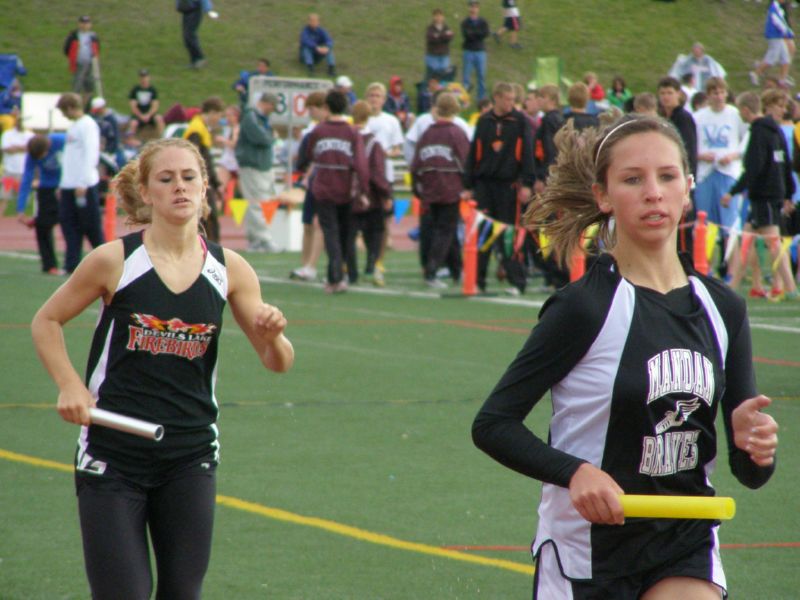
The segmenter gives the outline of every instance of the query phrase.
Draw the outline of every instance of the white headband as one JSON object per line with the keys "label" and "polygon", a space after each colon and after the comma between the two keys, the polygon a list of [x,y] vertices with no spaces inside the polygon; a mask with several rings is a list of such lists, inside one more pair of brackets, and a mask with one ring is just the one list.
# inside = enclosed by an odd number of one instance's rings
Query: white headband
{"label": "white headband", "polygon": [[598,147],[597,151],[595,155],[595,164],[606,141],[617,131],[623,127],[631,123],[637,122],[639,119],[634,118],[623,122],[617,125],[608,132],[603,138]]}

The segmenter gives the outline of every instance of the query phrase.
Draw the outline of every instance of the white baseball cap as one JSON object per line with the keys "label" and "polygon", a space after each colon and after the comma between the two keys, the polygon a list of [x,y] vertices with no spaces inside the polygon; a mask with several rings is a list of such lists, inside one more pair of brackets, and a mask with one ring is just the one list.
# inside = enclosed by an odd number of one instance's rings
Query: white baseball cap
{"label": "white baseball cap", "polygon": [[335,82],[338,87],[352,87],[353,83],[349,77],[345,75],[342,75],[337,78]]}

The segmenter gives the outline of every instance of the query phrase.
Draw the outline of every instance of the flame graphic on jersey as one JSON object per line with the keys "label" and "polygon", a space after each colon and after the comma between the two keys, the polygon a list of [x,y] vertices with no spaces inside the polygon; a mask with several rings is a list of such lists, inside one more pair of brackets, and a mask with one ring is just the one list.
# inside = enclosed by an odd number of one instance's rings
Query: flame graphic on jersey
{"label": "flame graphic on jersey", "polygon": [[193,324],[187,323],[178,318],[172,318],[168,320],[163,320],[152,315],[141,313],[134,313],[130,316],[140,325],[145,328],[163,332],[169,332],[184,333],[194,335],[207,335],[213,333],[217,326],[213,324]]}

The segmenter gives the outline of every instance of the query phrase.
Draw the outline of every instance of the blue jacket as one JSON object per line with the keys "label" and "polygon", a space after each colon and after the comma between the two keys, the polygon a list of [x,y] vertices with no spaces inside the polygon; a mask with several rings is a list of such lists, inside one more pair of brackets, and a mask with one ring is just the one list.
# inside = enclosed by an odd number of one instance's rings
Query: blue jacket
{"label": "blue jacket", "polygon": [[[257,76],[261,74],[257,71],[250,71],[242,70],[240,73],[240,78],[231,85],[232,89],[236,90],[239,97],[240,103],[244,106],[246,105],[248,100],[249,80],[251,76]],[[235,89],[240,85],[244,87],[246,91],[242,92]],[[271,69],[264,76],[275,76]]]}
{"label": "blue jacket", "polygon": [[325,29],[321,27],[314,29],[307,25],[304,28],[301,33],[300,40],[300,45],[301,49],[307,47],[314,51],[317,47],[322,46],[333,47],[333,41],[331,37]]}
{"label": "blue jacket", "polygon": [[24,212],[31,189],[36,169],[39,168],[39,188],[58,188],[61,176],[61,157],[67,134],[59,133],[53,133],[48,136],[51,142],[49,151],[42,159],[36,160],[31,155],[27,154],[17,202],[17,212]]}
{"label": "blue jacket", "polygon": [[766,39],[790,39],[794,38],[794,34],[787,22],[783,9],[777,0],[773,0],[770,5],[767,14],[765,25],[764,35]]}

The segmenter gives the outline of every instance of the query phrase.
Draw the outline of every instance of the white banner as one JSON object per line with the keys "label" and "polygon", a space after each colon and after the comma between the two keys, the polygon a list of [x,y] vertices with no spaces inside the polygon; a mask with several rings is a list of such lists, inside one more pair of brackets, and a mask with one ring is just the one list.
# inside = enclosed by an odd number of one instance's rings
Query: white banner
{"label": "white banner", "polygon": [[318,90],[326,90],[334,86],[330,80],[320,79],[284,78],[256,75],[249,78],[249,93],[248,104],[252,107],[262,94],[268,92],[276,95],[279,101],[278,105],[275,110],[270,116],[270,125],[287,125],[291,122],[292,126],[304,126],[311,120],[305,103],[308,95],[312,92]]}

